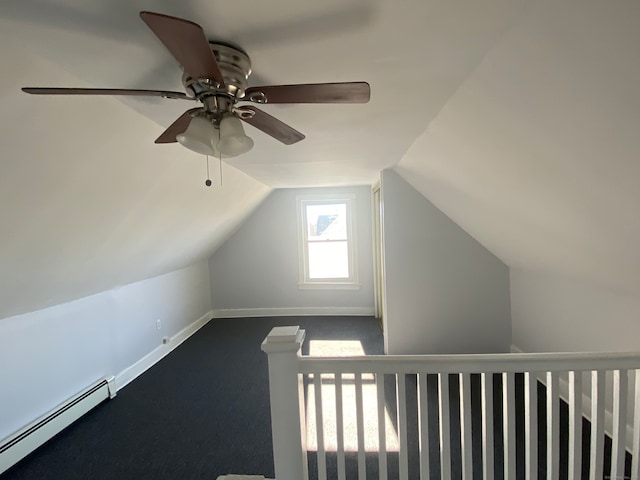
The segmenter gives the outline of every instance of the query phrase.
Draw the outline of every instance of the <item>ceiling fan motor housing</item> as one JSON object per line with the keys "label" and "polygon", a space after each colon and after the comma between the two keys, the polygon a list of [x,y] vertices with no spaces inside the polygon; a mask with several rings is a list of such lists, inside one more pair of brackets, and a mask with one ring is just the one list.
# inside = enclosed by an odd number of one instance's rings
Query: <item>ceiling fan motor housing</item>
{"label": "ceiling fan motor housing", "polygon": [[197,98],[210,95],[228,95],[234,100],[242,97],[248,85],[248,78],[251,73],[251,62],[249,57],[244,51],[226,44],[210,42],[209,45],[217,61],[225,83],[225,88],[221,90],[217,88],[215,83],[212,84],[205,79],[195,79],[185,72],[182,79],[185,88]]}

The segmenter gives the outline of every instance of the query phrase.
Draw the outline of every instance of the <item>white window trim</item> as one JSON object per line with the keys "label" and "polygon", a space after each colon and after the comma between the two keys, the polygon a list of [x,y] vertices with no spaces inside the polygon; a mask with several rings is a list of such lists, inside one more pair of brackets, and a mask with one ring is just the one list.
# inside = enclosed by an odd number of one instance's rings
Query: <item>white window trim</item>
{"label": "white window trim", "polygon": [[[357,260],[357,249],[355,203],[356,198],[355,194],[313,194],[309,195],[300,195],[296,196],[298,231],[299,277],[299,289],[336,289],[355,290],[360,289]],[[332,203],[347,203],[347,233],[348,257],[350,278],[324,279],[310,279],[308,269],[307,231],[306,220],[306,205],[331,204]]]}

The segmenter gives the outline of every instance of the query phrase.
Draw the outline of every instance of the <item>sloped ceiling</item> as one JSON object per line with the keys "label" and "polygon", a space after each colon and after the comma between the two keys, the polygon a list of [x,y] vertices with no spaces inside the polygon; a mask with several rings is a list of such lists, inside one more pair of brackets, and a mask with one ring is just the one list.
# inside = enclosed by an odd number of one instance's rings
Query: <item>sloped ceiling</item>
{"label": "sloped ceiling", "polygon": [[[209,255],[273,188],[372,183],[380,169],[392,166],[416,188],[508,265],[577,278],[623,291],[640,293],[640,224],[637,220],[640,201],[640,61],[640,4],[634,0],[442,1],[329,0],[325,2],[270,1],[84,1],[5,0],[0,7],[0,225],[0,318],[57,303],[179,268]],[[204,188],[205,160],[177,146],[154,146],[153,141],[190,103],[158,99],[30,97],[19,92],[21,86],[89,86],[180,89],[179,72],[172,58],[138,18],[139,10],[152,10],[195,20],[214,38],[237,43],[251,54],[254,70],[251,85],[366,80],[372,85],[372,101],[366,105],[264,106],[266,110],[308,135],[302,143],[287,148],[258,132],[249,130],[257,145],[250,153],[226,163],[223,187]]]}
{"label": "sloped ceiling", "polygon": [[27,79],[42,76],[55,83],[78,83],[76,79],[54,65],[9,42],[3,36],[0,40],[0,53],[4,64],[12,67],[0,69],[0,104],[0,173],[0,318],[52,305],[177,269],[206,257],[270,191],[268,187],[232,167],[225,166],[222,188],[219,183],[217,162],[212,164],[217,186],[208,189],[203,186],[207,167],[203,158],[182,152],[176,145],[161,149],[139,140],[155,136],[157,125],[111,98],[92,99],[89,104],[76,97],[57,107],[32,101],[14,93]]}
{"label": "sloped ceiling", "polygon": [[[4,0],[0,5],[0,209],[0,317],[30,311],[176,269],[209,255],[268,193],[270,188],[373,183],[380,169],[394,165],[429,124],[501,36],[521,8],[520,0],[469,1],[465,0],[329,0],[321,2],[301,2],[293,0],[198,1],[98,0]],[[180,114],[193,104],[161,99],[57,97],[33,97],[19,92],[21,86],[58,86],[181,89],[179,67],[138,16],[140,10],[150,10],[194,20],[202,25],[211,38],[240,44],[254,60],[250,85],[369,80],[373,99],[368,105],[328,105],[264,106],[267,111],[308,135],[304,142],[287,148],[256,131],[249,131],[256,144],[254,150],[225,164],[223,187],[204,188],[205,160],[177,145],[155,146],[152,141]]]}
{"label": "sloped ceiling", "polygon": [[518,18],[412,146],[396,168],[399,173],[467,231],[510,266],[558,274],[625,292],[640,293],[640,45],[640,3],[636,1],[545,0],[528,2]]}

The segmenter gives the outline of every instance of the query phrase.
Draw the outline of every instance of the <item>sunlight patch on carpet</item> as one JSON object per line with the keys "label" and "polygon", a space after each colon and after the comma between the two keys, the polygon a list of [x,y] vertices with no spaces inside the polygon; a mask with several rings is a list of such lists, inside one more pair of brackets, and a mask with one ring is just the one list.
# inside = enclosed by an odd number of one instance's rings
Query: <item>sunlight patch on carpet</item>
{"label": "sunlight patch on carpet", "polygon": [[[376,380],[374,374],[362,374],[362,381],[363,421],[364,427],[364,447],[367,452],[379,452],[378,433],[378,410]],[[335,374],[321,374],[321,387],[323,422],[324,441],[325,451],[337,451],[336,403]],[[354,374],[342,374],[342,385],[344,440],[344,449],[348,452],[358,452],[356,405],[356,387]],[[361,341],[339,340],[312,340],[309,344],[309,356],[364,356],[365,354]],[[315,387],[313,383],[313,375],[309,375],[309,384],[307,390],[307,450],[312,451],[317,451],[317,431],[316,420]],[[386,451],[398,452],[398,436],[386,405],[384,409],[385,425]]]}

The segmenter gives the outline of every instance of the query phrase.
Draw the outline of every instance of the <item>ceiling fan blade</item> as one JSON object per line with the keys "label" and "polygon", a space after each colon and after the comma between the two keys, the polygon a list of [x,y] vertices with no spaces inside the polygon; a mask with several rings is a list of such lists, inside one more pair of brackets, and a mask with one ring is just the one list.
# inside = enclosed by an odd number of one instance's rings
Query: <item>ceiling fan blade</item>
{"label": "ceiling fan blade", "polygon": [[140,12],[140,17],[160,40],[189,75],[195,79],[212,79],[219,83],[221,87],[225,86],[221,71],[201,26],[193,22],[175,17],[147,11]]}
{"label": "ceiling fan blade", "polygon": [[370,85],[366,82],[345,82],[339,83],[304,84],[294,85],[260,86],[247,88],[243,100],[252,101],[258,103],[367,103],[370,98]]}
{"label": "ceiling fan blade", "polygon": [[[305,135],[301,133],[274,117],[252,106],[243,106],[238,109],[242,120],[260,130],[286,145],[290,145],[298,142],[304,139]],[[249,111],[253,112],[253,116],[249,117],[249,115],[243,116],[241,112]]]}
{"label": "ceiling fan blade", "polygon": [[192,114],[202,109],[200,108],[195,108],[189,110],[184,113],[165,130],[155,141],[156,144],[173,143],[177,142],[176,136],[185,132],[192,118]]}
{"label": "ceiling fan blade", "polygon": [[91,88],[55,88],[25,87],[21,90],[29,94],[44,95],[112,95],[135,96],[156,96],[166,98],[175,99],[196,100],[188,96],[184,93],[180,92],[153,90],[127,89]]}

